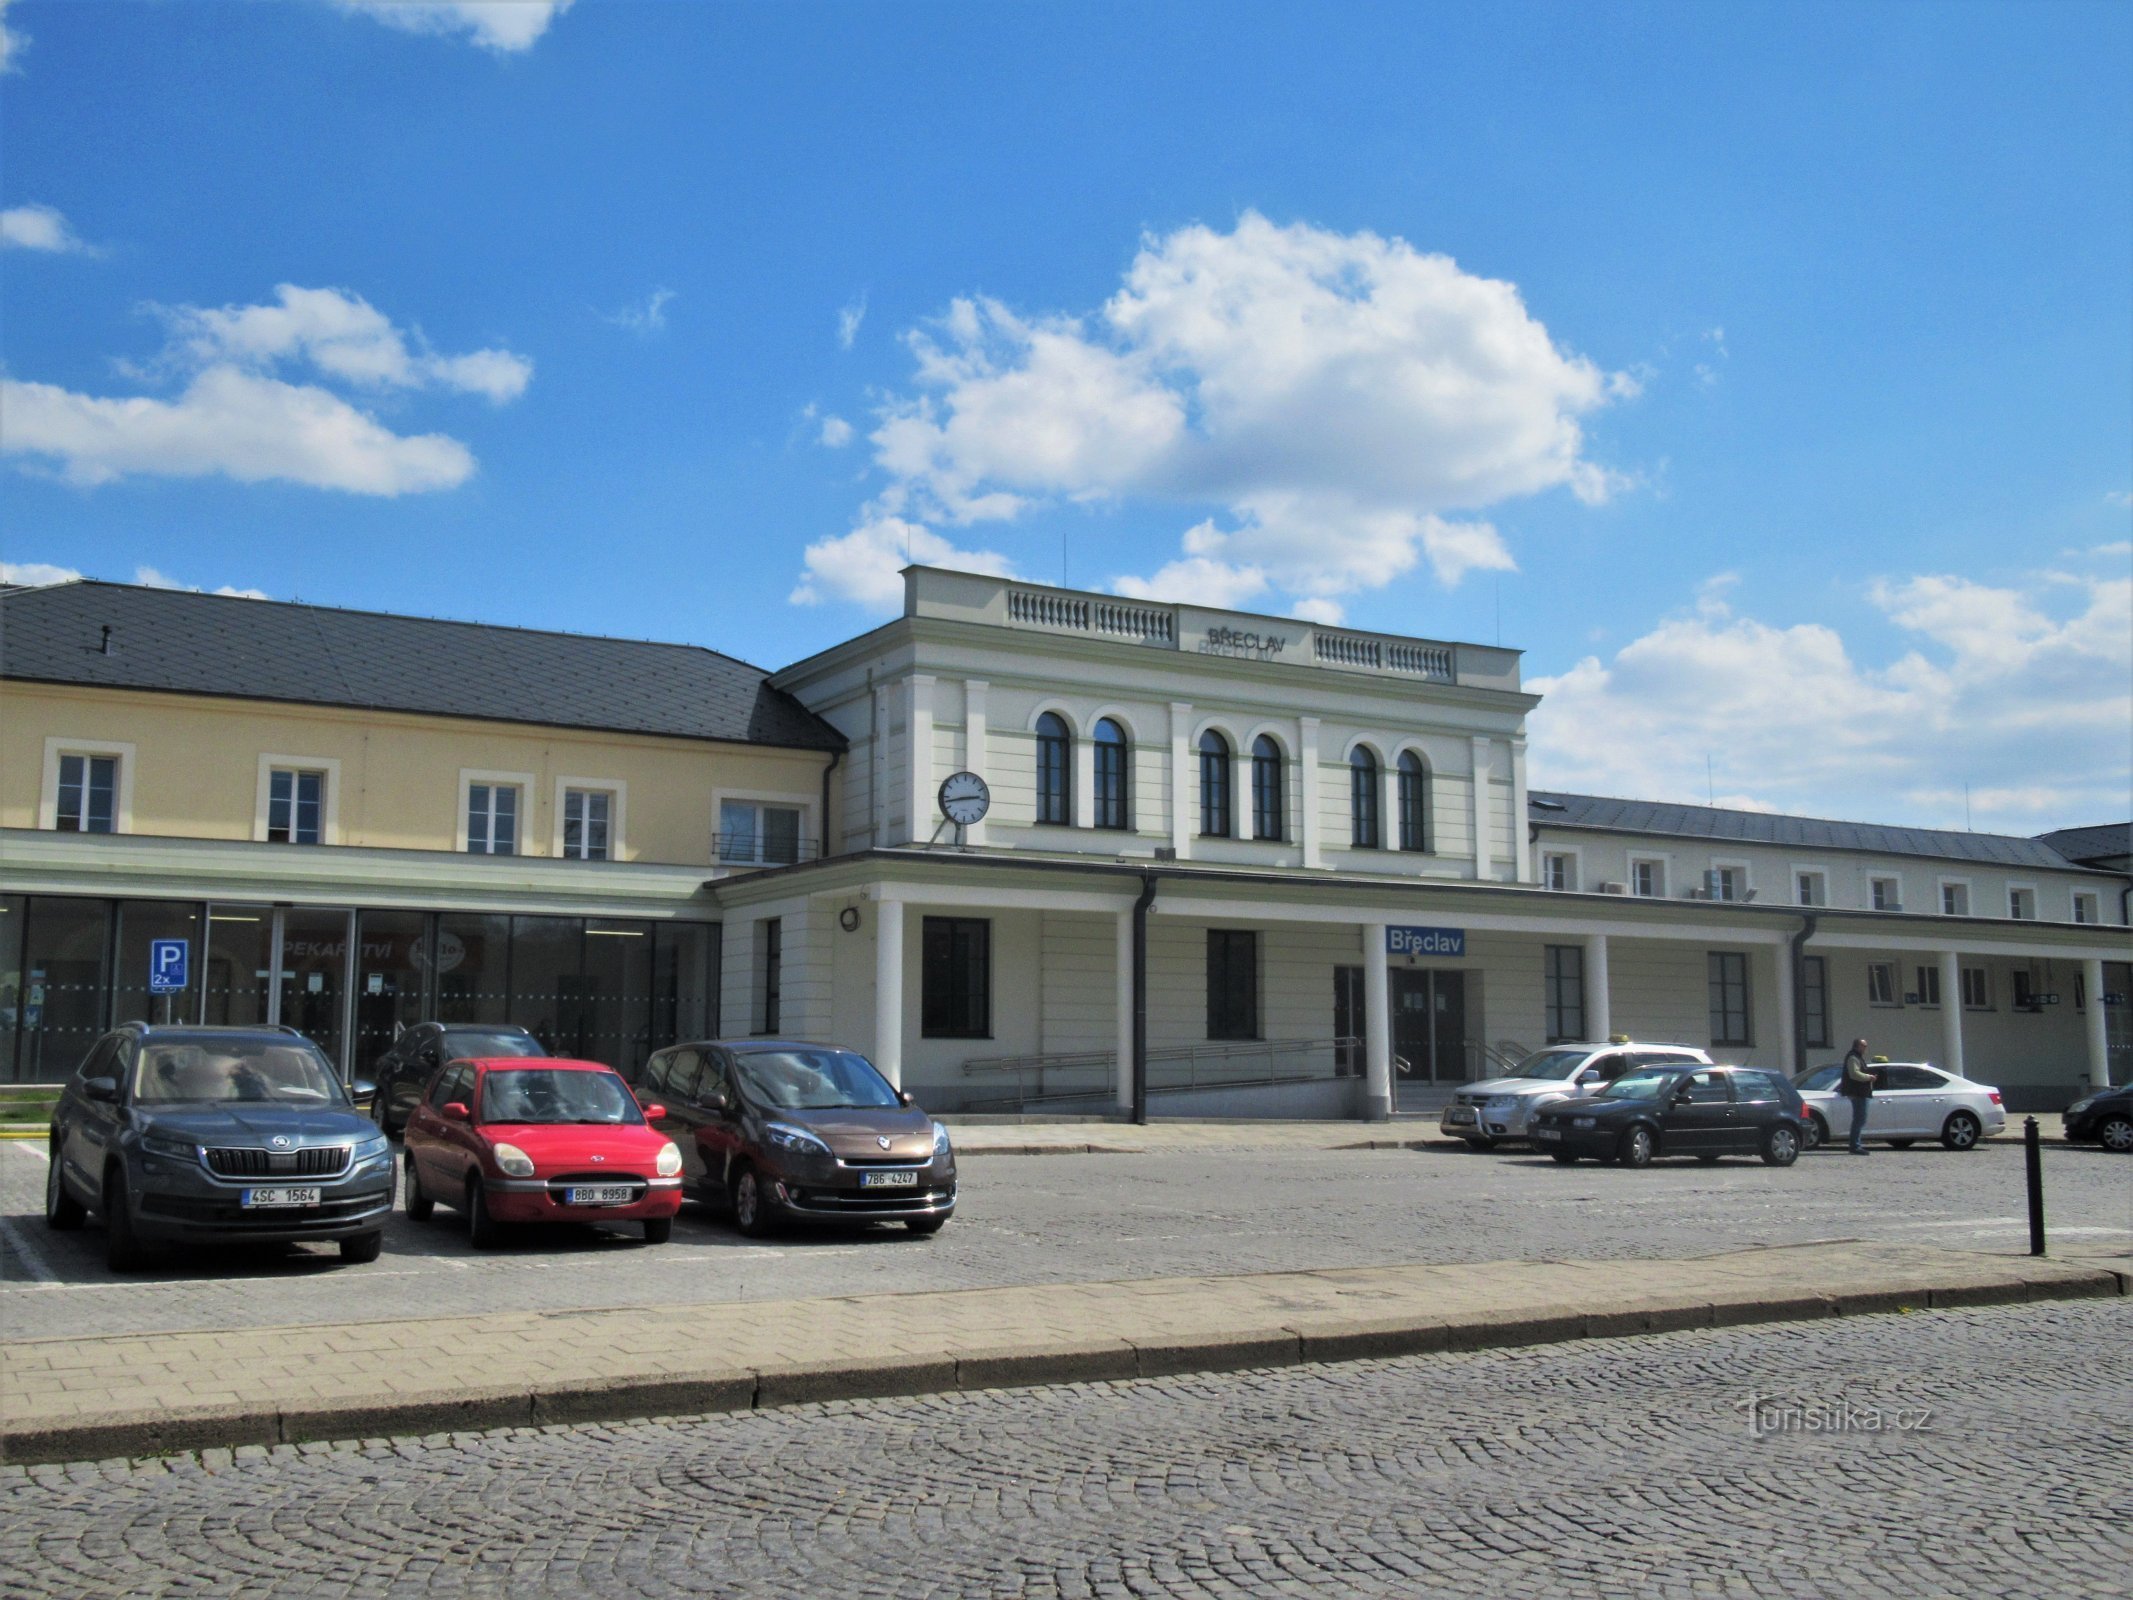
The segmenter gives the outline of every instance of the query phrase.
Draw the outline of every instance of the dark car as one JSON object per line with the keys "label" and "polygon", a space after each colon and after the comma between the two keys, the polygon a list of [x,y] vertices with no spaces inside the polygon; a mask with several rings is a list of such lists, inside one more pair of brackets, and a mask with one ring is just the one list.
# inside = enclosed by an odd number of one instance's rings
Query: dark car
{"label": "dark car", "polygon": [[760,1237],[785,1220],[858,1223],[895,1221],[920,1234],[934,1233],[953,1215],[957,1194],[954,1158],[947,1131],[856,1052],[812,1043],[752,1040],[699,1042],[663,1050],[651,1058],[640,1077],[639,1099],[666,1107],[659,1123],[682,1148],[686,1183],[696,1198],[730,1209],[743,1234]]}
{"label": "dark car", "polygon": [[1805,1114],[1799,1092],[1777,1072],[1743,1067],[1705,1066],[1686,1069],[1645,1069],[1628,1072],[1595,1097],[1546,1108],[1534,1119],[1534,1142],[1565,1165],[1584,1157],[1640,1168],[1659,1156],[1693,1156],[1708,1163],[1727,1155],[1759,1155],[1768,1165],[1791,1165],[1804,1145]]}
{"label": "dark car", "polygon": [[156,1027],[136,1022],[101,1038],[66,1085],[52,1119],[45,1216],[53,1229],[76,1229],[92,1209],[106,1221],[108,1263],[115,1272],[136,1267],[151,1242],[261,1242],[338,1241],[344,1260],[376,1260],[392,1202],[392,1154],[387,1138],[355,1110],[326,1056],[291,1028]]}
{"label": "dark car", "polygon": [[408,1116],[442,1065],[452,1060],[547,1056],[548,1052],[530,1032],[516,1025],[444,1023],[428,1021],[406,1028],[374,1065],[375,1088],[371,1106],[379,1127],[396,1138],[405,1132]]}
{"label": "dark car", "polygon": [[2063,1114],[2063,1136],[2070,1142],[2098,1142],[2106,1149],[2120,1154],[2133,1153],[2133,1082],[2113,1089],[2099,1090],[2076,1100]]}

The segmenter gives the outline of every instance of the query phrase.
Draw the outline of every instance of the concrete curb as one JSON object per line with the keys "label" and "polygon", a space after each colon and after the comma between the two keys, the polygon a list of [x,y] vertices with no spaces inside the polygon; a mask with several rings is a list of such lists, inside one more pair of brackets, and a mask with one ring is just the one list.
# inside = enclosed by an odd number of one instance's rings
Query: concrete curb
{"label": "concrete curb", "polygon": [[253,1408],[231,1405],[98,1415],[0,1429],[0,1461],[27,1464],[133,1458],[218,1449],[738,1412],[821,1402],[1194,1374],[1440,1352],[1465,1352],[1708,1328],[2133,1294],[2133,1271],[2060,1260],[2047,1277],[2026,1272],[2027,1258],[2010,1258],[2007,1268],[1921,1275],[1870,1290],[1833,1293],[1652,1294],[1582,1307],[1568,1303],[1514,1305],[1451,1318],[1320,1315],[1205,1335],[1117,1334],[1095,1339],[964,1348],[840,1361],[625,1376],[543,1386],[408,1393],[312,1408]]}

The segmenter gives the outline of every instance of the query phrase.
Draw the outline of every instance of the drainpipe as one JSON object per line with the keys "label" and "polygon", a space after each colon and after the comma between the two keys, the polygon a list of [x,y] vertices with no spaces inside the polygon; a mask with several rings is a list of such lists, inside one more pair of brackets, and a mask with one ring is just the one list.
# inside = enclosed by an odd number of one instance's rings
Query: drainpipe
{"label": "drainpipe", "polygon": [[1803,947],[1816,931],[1817,917],[1812,913],[1803,914],[1801,927],[1790,939],[1791,963],[1790,979],[1793,997],[1793,1053],[1792,1073],[1796,1077],[1806,1070],[1808,1047],[1805,1038],[1805,993]]}
{"label": "drainpipe", "polygon": [[1147,1121],[1147,911],[1157,895],[1158,877],[1153,873],[1143,873],[1141,891],[1132,909],[1132,1122],[1145,1127]]}
{"label": "drainpipe", "polygon": [[821,778],[821,794],[820,825],[823,830],[818,849],[818,859],[827,859],[831,853],[829,847],[832,786],[832,776],[841,762],[844,752],[841,748],[832,751]]}
{"label": "drainpipe", "polygon": [[874,687],[874,668],[868,667],[866,674],[866,691],[869,704],[869,767],[867,787],[868,803],[867,835],[869,849],[878,847],[878,800],[876,785],[880,762],[879,741],[879,702]]}

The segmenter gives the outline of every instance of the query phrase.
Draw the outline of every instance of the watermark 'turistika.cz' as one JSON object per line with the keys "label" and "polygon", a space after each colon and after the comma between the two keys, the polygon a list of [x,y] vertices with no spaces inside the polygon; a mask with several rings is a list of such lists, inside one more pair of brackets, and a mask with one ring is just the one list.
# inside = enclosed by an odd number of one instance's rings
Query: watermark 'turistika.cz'
{"label": "watermark 'turistika.cz'", "polygon": [[1854,1404],[1847,1400],[1811,1400],[1793,1396],[1765,1396],[1751,1392],[1739,1405],[1747,1417],[1750,1436],[1757,1438],[1783,1434],[1818,1435],[1841,1434],[1913,1434],[1933,1431],[1933,1406],[1890,1407]]}

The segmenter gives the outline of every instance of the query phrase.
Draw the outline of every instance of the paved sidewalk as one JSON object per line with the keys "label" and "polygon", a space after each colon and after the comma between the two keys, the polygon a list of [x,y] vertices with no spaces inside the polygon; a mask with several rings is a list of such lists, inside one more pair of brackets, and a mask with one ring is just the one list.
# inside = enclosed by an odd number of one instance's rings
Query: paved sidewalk
{"label": "paved sidewalk", "polygon": [[1842,1241],[1666,1261],[1544,1261],[1361,1268],[706,1305],[476,1316],[315,1327],[35,1340],[0,1347],[0,1445],[9,1461],[81,1460],[211,1448],[763,1408],[800,1402],[1226,1370],[1932,1307],[2127,1294],[2130,1267]]}

